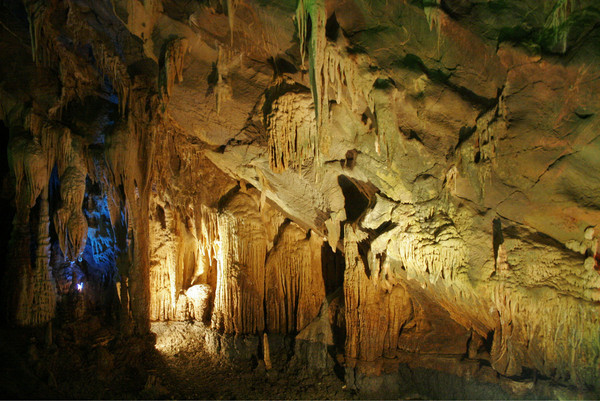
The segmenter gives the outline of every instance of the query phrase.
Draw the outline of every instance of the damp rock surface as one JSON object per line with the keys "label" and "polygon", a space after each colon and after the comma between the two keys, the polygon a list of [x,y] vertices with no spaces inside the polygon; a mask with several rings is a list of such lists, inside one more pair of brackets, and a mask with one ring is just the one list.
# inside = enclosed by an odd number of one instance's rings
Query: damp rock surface
{"label": "damp rock surface", "polygon": [[[69,324],[102,316],[87,331],[78,323],[75,337],[63,336],[59,341],[77,343],[99,329],[113,330],[120,347],[130,339],[152,343],[151,324],[204,324],[206,349],[232,360],[263,362],[269,387],[285,364],[308,365],[343,379],[351,391],[444,398],[444,392],[423,394],[428,375],[444,383],[451,377],[497,387],[509,397],[564,397],[553,385],[586,397],[600,392],[600,99],[600,11],[595,0],[494,1],[240,0],[145,0],[79,1],[3,0],[0,9],[0,143],[3,156],[0,172],[6,262],[0,265],[2,319],[6,327],[63,332]],[[157,372],[135,373],[135,385],[158,397],[171,392],[173,380]],[[131,365],[98,348],[104,372]],[[210,383],[195,375],[188,386],[192,393],[202,386]],[[470,397],[488,397],[475,386]],[[85,356],[81,367],[96,363]],[[48,353],[39,360],[56,360]]]}

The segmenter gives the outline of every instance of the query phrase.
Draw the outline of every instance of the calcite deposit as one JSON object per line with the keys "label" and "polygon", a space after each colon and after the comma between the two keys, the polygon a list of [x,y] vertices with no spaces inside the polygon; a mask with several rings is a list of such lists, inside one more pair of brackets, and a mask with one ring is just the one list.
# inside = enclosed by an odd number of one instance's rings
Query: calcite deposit
{"label": "calcite deposit", "polygon": [[[6,323],[29,327],[47,327],[73,317],[104,313],[124,336],[145,336],[152,322],[194,321],[205,325],[207,347],[229,356],[263,362],[268,369],[297,364],[321,371],[336,371],[345,385],[365,396],[410,396],[416,392],[427,398],[562,397],[561,388],[581,396],[599,395],[600,368],[600,7],[595,0],[395,0],[199,0],[4,0],[0,6],[0,117],[7,168],[2,170],[2,204],[6,212],[2,238],[9,238],[2,278],[2,302]],[[73,293],[84,299],[76,311],[63,307]]]}

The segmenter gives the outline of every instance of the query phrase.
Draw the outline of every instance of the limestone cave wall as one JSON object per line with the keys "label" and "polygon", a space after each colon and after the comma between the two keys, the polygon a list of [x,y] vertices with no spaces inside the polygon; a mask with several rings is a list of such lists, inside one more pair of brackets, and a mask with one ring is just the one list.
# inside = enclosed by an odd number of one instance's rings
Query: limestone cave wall
{"label": "limestone cave wall", "polygon": [[533,375],[597,392],[600,373],[600,97],[600,7],[592,0],[509,1],[217,0],[190,1],[168,0],[3,0],[1,6],[0,120],[9,171],[2,170],[2,202],[8,205],[4,238],[10,238],[2,282],[5,320],[35,327],[53,321],[68,293],[85,293],[87,307],[113,314],[126,334],[146,334],[152,321],[196,320],[224,335],[282,335],[322,345],[360,388],[360,377],[388,375],[407,365],[493,381],[499,377],[523,380]]}

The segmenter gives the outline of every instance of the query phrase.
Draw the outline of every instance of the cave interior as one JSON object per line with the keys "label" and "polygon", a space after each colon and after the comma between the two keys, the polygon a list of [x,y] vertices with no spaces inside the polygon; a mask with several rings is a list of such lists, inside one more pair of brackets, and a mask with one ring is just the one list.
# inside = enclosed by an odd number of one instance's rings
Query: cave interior
{"label": "cave interior", "polygon": [[0,311],[1,392],[8,398],[98,398],[365,399],[597,399],[600,392],[600,4],[592,0],[0,0],[0,244]]}

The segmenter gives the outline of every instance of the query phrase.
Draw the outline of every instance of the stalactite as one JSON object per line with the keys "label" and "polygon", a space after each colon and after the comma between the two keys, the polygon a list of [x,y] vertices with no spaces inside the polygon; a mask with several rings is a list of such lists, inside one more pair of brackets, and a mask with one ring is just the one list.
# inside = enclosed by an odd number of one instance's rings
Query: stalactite
{"label": "stalactite", "polygon": [[[369,103],[369,93],[372,91],[374,83],[379,76],[379,73],[372,71],[369,67],[373,62],[367,55],[363,54],[350,55],[345,47],[334,43],[328,43],[325,49],[324,55],[323,74],[323,81],[327,88],[323,91],[327,93],[333,88],[336,103],[341,104],[343,100],[347,100],[350,106],[353,111],[360,111],[356,108],[360,103],[365,102]],[[344,93],[347,93],[348,98],[344,99]]]}
{"label": "stalactite", "polygon": [[228,74],[229,68],[229,61],[226,53],[223,47],[219,46],[218,55],[216,66],[217,74],[217,81],[215,85],[214,90],[216,102],[216,110],[218,115],[221,110],[223,103],[227,101],[232,99],[232,89],[226,78]]}
{"label": "stalactite", "polygon": [[[300,43],[302,66],[308,49],[310,79],[316,118],[316,127],[318,135],[313,145],[317,150],[317,162],[321,163],[321,153],[327,154],[329,150],[329,135],[327,135],[329,120],[329,91],[333,90],[336,102],[341,103],[346,87],[351,107],[355,111],[361,98],[365,100],[369,99],[369,93],[377,76],[367,67],[371,64],[366,55],[349,55],[343,46],[328,42],[326,35],[326,21],[325,2],[321,0],[299,0],[296,11],[296,21]],[[311,25],[310,41],[305,44],[309,18]]]}
{"label": "stalactite", "polygon": [[559,52],[564,54],[567,50],[569,31],[571,25],[567,23],[569,17],[576,9],[576,1],[572,0],[555,0],[553,7],[545,23],[545,28],[551,32],[554,47],[556,47]]}
{"label": "stalactite", "polygon": [[203,256],[210,261],[216,259],[219,252],[219,242],[218,237],[219,233],[218,222],[218,217],[214,210],[202,205],[200,209],[200,223],[198,226],[198,236],[201,247],[200,251]]}
{"label": "stalactite", "polygon": [[[34,267],[27,258],[16,258],[14,267],[19,272],[17,292],[18,302],[16,306],[15,317],[16,322],[23,325],[39,325],[47,322],[54,316],[54,293],[49,268],[49,246],[48,185],[49,178],[48,163],[49,157],[40,144],[39,136],[34,132],[32,138],[25,135],[16,135],[11,138],[8,151],[9,159],[9,164],[16,180],[15,194],[16,212],[12,242],[23,255],[29,255],[30,251],[29,244],[33,239],[37,244],[37,251]],[[30,209],[34,207],[37,199],[39,203],[39,222],[37,235],[34,239],[27,235]],[[37,121],[34,117],[34,131],[37,131]]]}
{"label": "stalactite", "polygon": [[[569,259],[562,248],[540,248],[530,244],[528,238],[537,234],[525,228],[512,227],[513,238],[506,237],[489,263],[496,266],[493,280],[488,284],[474,283],[466,273],[467,260],[466,245],[448,215],[439,208],[420,207],[378,201],[378,206],[366,215],[362,224],[366,227],[377,227],[382,219],[397,222],[398,226],[372,240],[365,259],[353,244],[363,240],[365,233],[345,233],[346,264],[345,289],[349,356],[363,359],[368,353],[361,353],[359,337],[366,328],[360,325],[360,309],[368,303],[366,295],[355,288],[365,288],[359,279],[367,280],[366,269],[371,283],[380,287],[375,293],[381,296],[404,282],[426,289],[430,285],[435,286],[427,292],[447,311],[453,320],[485,337],[490,330],[494,331],[491,353],[491,365],[502,374],[519,375],[524,367],[529,367],[560,380],[570,380],[574,383],[590,382],[594,369],[582,368],[588,357],[598,355],[600,351],[600,341],[582,341],[582,338],[596,338],[598,319],[592,313],[596,299],[589,289],[600,285],[600,279],[591,266],[581,266]],[[571,242],[569,246],[577,251],[590,252],[588,247],[594,247],[593,232],[589,230],[582,244]],[[577,281],[573,275],[584,279],[586,286],[574,286]],[[561,324],[555,326],[557,316]],[[562,273],[557,276],[558,265]],[[565,276],[564,271],[573,272]]]}
{"label": "stalactite", "polygon": [[498,139],[498,132],[503,132],[506,128],[506,121],[502,116],[501,107],[496,107],[478,118],[477,122],[475,135],[474,154],[470,155],[476,162],[477,170],[477,174],[481,191],[479,195],[482,200],[485,195],[484,190],[485,184],[491,176],[494,168],[496,168],[496,157],[497,149],[499,144]]}
{"label": "stalactite", "polygon": [[25,2],[25,6],[28,14],[28,18],[30,35],[32,58],[35,63],[40,64],[44,62],[46,58],[46,53],[45,49],[46,43],[42,42],[45,38],[43,37],[44,33],[47,6],[43,1],[30,0]]}
{"label": "stalactite", "polygon": [[[272,239],[276,235],[277,223],[283,219],[266,205],[259,209],[260,195],[253,189],[246,193],[240,192],[231,199],[220,213],[203,205],[194,207],[196,211],[188,215],[176,213],[163,203],[153,215],[151,229],[152,256],[150,266],[150,320],[193,319],[201,320],[209,309],[207,302],[213,290],[206,284],[214,280],[208,275],[216,264],[212,326],[227,333],[258,333],[264,331],[265,315],[265,281],[278,277],[282,282],[270,282],[279,295],[282,290],[285,294],[281,303],[289,305],[287,314],[279,327],[269,326],[270,331],[286,333],[299,331],[317,315],[324,296],[324,287],[321,271],[321,239],[315,235],[307,237],[306,233],[296,226],[286,229],[265,265],[265,258]],[[191,249],[194,266],[188,273],[196,277],[182,279],[187,254]],[[198,278],[205,280],[186,288],[185,283]],[[311,255],[308,260],[302,257],[304,251]],[[277,302],[275,298],[271,297],[267,303]]]}
{"label": "stalactite", "polygon": [[[356,109],[360,103],[368,101],[374,111],[375,103],[371,94],[376,75],[369,71],[370,62],[365,55],[348,56],[347,51],[332,43],[326,43],[321,55],[322,63],[318,71],[319,79],[323,86],[319,91],[319,103],[314,99],[316,88],[312,89],[313,97],[311,105],[305,95],[301,93],[289,92],[279,97],[273,102],[270,113],[265,117],[265,125],[269,133],[270,166],[275,172],[280,172],[290,168],[299,170],[304,163],[319,162],[320,154],[329,150],[329,135],[320,135],[319,131],[327,132],[325,121],[316,114],[313,108],[317,108],[320,103],[324,109],[320,115],[327,116],[329,112],[329,91],[333,91],[337,103],[341,103],[343,98],[347,97],[352,108]],[[394,132],[390,130],[390,136],[397,132],[397,127]]]}
{"label": "stalactite", "polygon": [[234,34],[235,12],[238,5],[239,0],[226,0],[227,11],[228,15],[228,20],[230,31],[230,44],[232,48],[234,44]]}
{"label": "stalactite", "polygon": [[188,40],[185,38],[178,38],[167,43],[164,58],[164,78],[163,95],[165,92],[167,96],[171,96],[173,86],[176,79],[180,84],[183,80],[183,66],[185,55],[190,51]]}
{"label": "stalactite", "polygon": [[317,147],[317,132],[314,123],[314,116],[311,105],[311,100],[307,95],[288,93],[278,98],[272,105],[272,111],[266,118],[266,124],[269,135],[269,160],[271,169],[276,172],[281,172],[288,169],[301,170],[303,165],[314,160],[318,152]]}
{"label": "stalactite", "polygon": [[[67,129],[55,123],[49,124],[45,118],[60,119],[64,107],[76,98],[81,101],[90,93],[96,93],[99,77],[103,83],[106,76],[119,99],[118,104],[122,116],[127,115],[127,134],[117,138],[122,146],[107,146],[107,159],[112,176],[107,179],[110,194],[109,206],[112,223],[117,226],[123,217],[134,234],[131,243],[132,252],[127,263],[120,261],[120,266],[125,266],[122,279],[131,278],[127,290],[131,294],[130,310],[136,320],[136,330],[144,332],[147,320],[147,275],[144,269],[147,264],[147,201],[152,173],[148,166],[153,158],[152,138],[154,131],[151,126],[156,118],[157,95],[141,100],[132,98],[132,84],[126,63],[122,59],[130,55],[119,54],[112,41],[86,22],[89,9],[75,2],[55,2],[27,1],[25,5],[30,24],[33,59],[36,63],[46,65],[59,72],[62,88],[60,99],[49,109],[46,117],[31,114],[24,125],[31,131],[32,139],[26,135],[16,135],[11,138],[11,166],[17,181],[17,205],[20,225],[40,194],[47,188],[50,172],[56,166],[61,184],[62,205],[52,217],[58,233],[60,246],[68,258],[75,259],[84,251],[87,234],[87,221],[82,211],[82,204],[86,177],[90,163],[84,147]],[[72,50],[88,48],[96,66],[89,65]],[[181,79],[183,55],[169,55],[176,60],[173,79]],[[58,13],[65,17],[64,26],[59,27],[48,20]],[[144,6],[152,6],[160,2],[148,1]],[[125,196],[119,193],[121,184]]]}
{"label": "stalactite", "polygon": [[321,252],[322,240],[313,234],[308,239],[306,233],[294,223],[290,223],[285,227],[273,249],[268,256],[266,264],[266,288],[265,299],[267,326],[269,332],[285,334],[299,332],[316,317],[325,297],[325,289],[321,269]]}
{"label": "stalactite", "polygon": [[[496,81],[462,82],[475,75],[461,63],[460,51],[449,47],[439,61],[433,57],[429,48],[417,53],[412,40],[406,50],[396,54],[388,49],[365,42],[366,52],[383,52],[371,60],[366,54],[356,54],[344,36],[359,26],[369,34],[376,12],[364,21],[348,21],[356,16],[351,9],[336,40],[326,34],[325,0],[298,0],[296,18],[302,63],[309,58],[311,96],[300,84],[302,74],[279,69],[275,44],[257,44],[260,52],[272,53],[276,74],[287,75],[291,92],[264,98],[273,102],[263,107],[270,167],[275,172],[308,168],[316,175],[338,171],[337,162],[351,145],[355,154],[351,167],[347,155],[341,167],[354,177],[376,182],[382,199],[387,196],[403,202],[394,204],[368,227],[364,219],[346,225],[340,236],[340,223],[348,217],[343,209],[327,207],[333,193],[328,181],[317,180],[316,220],[311,210],[306,215],[285,176],[247,171],[264,163],[263,134],[255,108],[247,120],[256,125],[256,137],[226,134],[237,125],[236,120],[217,133],[228,149],[214,157],[228,159],[223,163],[237,179],[246,179],[264,189],[259,195],[249,184],[217,201],[205,202],[212,185],[186,188],[186,183],[197,178],[198,160],[208,150],[195,133],[186,132],[167,143],[160,126],[176,126],[158,111],[157,102],[176,94],[190,44],[183,38],[167,42],[163,70],[157,95],[149,62],[155,56],[151,40],[190,28],[164,22],[180,12],[167,13],[140,54],[141,44],[130,41],[131,25],[118,25],[118,16],[102,15],[104,4],[26,0],[33,59],[43,80],[42,71],[58,77],[62,84],[60,99],[48,107],[39,102],[32,84],[20,86],[30,91],[33,113],[12,127],[9,147],[11,168],[16,178],[16,214],[9,262],[22,280],[18,322],[38,326],[53,317],[51,276],[48,269],[48,225],[51,217],[61,249],[71,261],[85,249],[87,221],[81,210],[87,175],[97,176],[84,145],[90,138],[74,115],[68,115],[91,94],[117,103],[122,118],[107,132],[105,189],[112,224],[127,234],[119,260],[122,312],[136,321],[136,329],[143,334],[148,319],[203,319],[212,312],[213,326],[227,333],[263,333],[265,363],[268,365],[268,331],[289,334],[302,330],[313,319],[325,294],[319,272],[321,237],[291,224],[281,225],[282,216],[272,213],[267,196],[307,225],[322,226],[323,213],[330,247],[335,250],[342,238],[347,266],[344,285],[348,359],[393,359],[397,350],[419,350],[401,344],[405,324],[427,309],[418,303],[425,299],[445,309],[454,320],[483,338],[493,331],[490,365],[503,375],[519,375],[526,366],[544,375],[584,387],[598,381],[598,239],[587,229],[584,239],[572,239],[573,232],[594,223],[594,212],[583,194],[574,208],[567,232],[560,233],[575,256],[562,249],[558,251],[538,232],[519,232],[518,221],[538,226],[536,229],[557,233],[538,217],[521,216],[511,196],[498,206],[515,222],[510,231],[514,237],[494,248],[474,244],[486,235],[478,224],[489,216],[487,209],[502,193],[495,193],[498,180],[506,181],[498,169],[516,136],[506,132],[506,120],[520,129],[529,96],[525,84],[536,62],[508,66],[518,50],[504,48],[484,61],[497,65],[508,95],[520,100],[506,106],[515,119],[501,118],[501,105],[477,114],[471,111],[494,99]],[[224,103],[233,98],[230,71],[249,82],[240,82],[235,101],[254,97],[245,87],[266,85],[263,67],[250,64],[234,72],[228,47],[219,48],[214,85],[217,112],[222,118],[238,106],[226,107]],[[567,29],[560,29],[575,1],[556,0],[542,31],[555,35],[557,51],[565,52]],[[569,167],[577,165],[584,152],[570,152],[540,182],[575,185]],[[435,0],[421,4],[430,30],[437,29],[438,48],[443,27],[446,32],[453,23]],[[529,152],[557,151],[573,139],[584,140],[577,132],[558,139],[539,139],[522,148]],[[441,198],[420,200],[423,176],[455,188]],[[454,151],[426,120],[453,126],[463,122]],[[48,216],[48,181],[55,167],[60,181],[60,202],[53,216]],[[581,110],[571,111],[575,129],[594,120],[583,92],[577,92]],[[160,0],[127,1],[129,7],[162,18]],[[239,0],[225,0],[232,48],[235,24],[257,27],[234,17]],[[459,208],[474,208],[459,219],[445,203],[460,202]],[[32,210],[40,210],[37,236],[30,233]],[[426,168],[410,166],[411,160],[429,160],[444,152]],[[341,140],[324,169],[330,141]],[[70,119],[69,126],[78,128],[77,136],[55,121]],[[244,145],[248,159],[236,158],[236,144]],[[438,64],[416,79],[423,62]],[[394,156],[405,160],[408,171],[396,167]],[[480,192],[480,205],[470,194],[471,184]],[[167,223],[162,224],[154,207],[160,204]],[[188,20],[203,21],[202,6]],[[517,187],[513,195],[537,201]],[[412,108],[417,122],[402,122]],[[464,148],[465,162],[455,159],[455,151]],[[405,190],[404,179],[422,172]],[[3,119],[13,119],[11,107],[3,109]],[[29,132],[18,135],[13,128],[21,125]],[[479,359],[475,344],[467,355]],[[201,51],[209,53],[205,32]],[[36,247],[35,262],[31,265],[30,251]],[[576,191],[566,188],[568,197],[576,198]],[[566,59],[560,74],[572,67]],[[472,177],[466,166],[476,163]],[[205,62],[194,66],[194,70],[206,68]],[[185,174],[194,178],[174,182]],[[546,90],[556,90],[557,85],[545,85]],[[214,311],[211,311],[211,297],[215,296]]]}
{"label": "stalactite", "polygon": [[[567,380],[579,384],[590,382],[595,374],[593,370],[585,367],[587,360],[596,360],[600,355],[600,338],[598,332],[600,321],[597,311],[597,306],[592,303],[581,303],[579,299],[566,295],[558,295],[548,288],[524,288],[511,283],[511,272],[505,271],[501,273],[492,293],[492,300],[498,311],[498,320],[491,352],[492,366],[503,375],[518,375],[523,365],[535,368],[544,374],[557,380]],[[589,338],[592,341],[581,341]]]}
{"label": "stalactite", "polygon": [[[82,207],[85,191],[85,184],[87,169],[84,160],[83,150],[79,142],[73,139],[71,133],[67,128],[48,122],[44,122],[37,116],[32,114],[30,121],[30,127],[34,136],[33,142],[28,147],[40,145],[37,153],[43,154],[43,157],[38,157],[28,163],[29,176],[34,177],[37,182],[32,186],[37,191],[47,186],[52,169],[56,164],[61,182],[61,197],[63,204],[61,208],[55,212],[53,219],[63,253],[73,261],[84,251],[87,234],[87,222],[83,213]],[[16,174],[21,169],[17,160],[15,160]],[[33,178],[26,178],[29,183]]]}
{"label": "stalactite", "polygon": [[[247,193],[238,192],[218,216],[218,240],[216,241],[217,277],[212,323],[213,327],[230,334],[237,333],[260,333],[265,329],[265,312],[264,308],[266,271],[265,264],[265,257],[282,218],[280,214],[268,208],[259,209],[261,195],[255,190],[248,190]],[[308,299],[299,302],[309,306],[312,301]],[[291,267],[282,267],[282,271],[288,271]],[[299,316],[306,312],[298,311]],[[302,322],[306,319],[301,317]]]}
{"label": "stalactite", "polygon": [[129,290],[129,278],[126,276],[121,276],[121,281],[117,282],[117,291],[121,306],[120,309],[120,320],[121,326],[125,334],[131,334],[131,310]]}
{"label": "stalactite", "polygon": [[134,232],[134,241],[131,247],[133,254],[130,272],[130,301],[133,320],[135,324],[134,329],[137,334],[146,334],[150,330],[148,317],[149,313],[150,294],[149,293],[149,275],[147,267],[149,263],[149,236],[148,221],[149,217],[148,212],[148,194],[144,191],[140,194],[138,206],[135,211],[134,224],[132,225]]}
{"label": "stalactite", "polygon": [[[152,114],[157,103],[142,103],[141,107],[134,102],[129,109],[128,117],[126,121],[121,120],[115,127],[111,135],[107,136],[106,141],[105,153],[110,177],[110,181],[113,186],[122,188],[123,196],[123,211],[127,222],[128,236],[126,249],[128,250],[128,271],[131,314],[134,324],[133,329],[139,334],[144,334],[148,332],[151,299],[148,267],[150,254],[149,245],[149,213],[152,170],[150,169],[152,160],[154,156],[154,148],[152,144],[152,137],[155,131],[156,116]],[[117,203],[114,198],[109,201],[109,209],[112,209],[111,216],[118,213]]]}
{"label": "stalactite", "polygon": [[[63,206],[57,213],[55,220],[57,224],[59,238],[63,237],[68,239],[68,243],[65,243],[66,247],[62,250],[65,255],[72,260],[75,260],[83,251],[85,247],[85,241],[87,237],[87,222],[82,210],[82,206],[85,193],[85,187],[86,173],[80,170],[76,167],[68,167],[63,174],[61,178],[61,198],[63,201]],[[66,233],[60,230],[66,228]]]}
{"label": "stalactite", "polygon": [[[203,320],[212,307],[208,302],[214,291],[208,283],[213,281],[212,265],[217,262],[218,244],[217,212],[204,205],[196,205],[193,210],[186,211],[174,208],[155,197],[153,210],[158,210],[152,214],[150,229],[151,256],[150,261],[150,320],[186,320],[190,319]],[[194,212],[197,206],[198,212]]]}
{"label": "stalactite", "polygon": [[218,222],[220,246],[218,261],[218,273],[214,309],[212,320],[213,327],[222,330],[226,333],[255,333],[262,332],[264,328],[264,312],[263,308],[264,290],[264,266],[267,247],[267,241],[265,228],[258,211],[258,203],[251,196],[240,193],[228,204],[228,208],[223,213],[219,215]]}
{"label": "stalactite", "polygon": [[31,45],[32,57],[34,62],[39,62],[38,39],[40,35],[39,30],[42,24],[36,24],[38,18],[36,15],[38,10],[32,10],[28,15],[30,39]]}
{"label": "stalactite", "polygon": [[36,138],[29,138],[21,135],[11,138],[9,145],[9,162],[16,180],[16,203],[17,209],[27,210],[33,207],[37,198],[48,183],[49,177],[47,170],[48,161],[47,156]]}
{"label": "stalactite", "polygon": [[[329,104],[327,90],[327,80],[324,74],[325,58],[325,51],[327,43],[325,31],[326,21],[325,4],[324,0],[299,0],[296,12],[296,20],[300,42],[302,64],[304,64],[306,43],[305,43],[309,18],[311,23],[311,29],[310,40],[308,44],[309,66],[309,72],[315,110],[317,131],[320,133],[327,125],[329,113]],[[318,149],[321,143],[317,142],[314,146]]]}
{"label": "stalactite", "polygon": [[[449,217],[443,211],[415,215],[415,209],[411,206],[404,206],[395,210],[393,220],[400,222],[397,227],[374,241],[372,248],[374,253],[385,253],[402,262],[409,278],[415,278],[424,279],[434,284],[439,281],[448,285],[454,285],[462,279],[459,275],[466,262],[466,246]],[[393,244],[388,242],[394,237]]]}
{"label": "stalactite", "polygon": [[441,0],[432,0],[428,3],[425,3],[423,9],[430,31],[434,29],[436,30],[437,38],[437,47],[439,53],[440,47],[442,36],[442,30],[443,16],[441,8]]}
{"label": "stalactite", "polygon": [[[47,2],[36,0],[26,0],[25,5],[28,15],[33,59],[36,63],[46,65],[59,70],[62,84],[61,95],[57,103],[49,111],[49,115],[59,119],[63,108],[74,98],[81,100],[90,93],[94,92],[98,82],[98,74],[102,80],[107,76],[119,98],[119,106],[122,116],[127,109],[132,85],[126,65],[116,53],[108,47],[103,36],[96,30],[86,23],[85,10],[77,2]],[[66,14],[66,20],[65,27],[74,34],[71,38],[77,41],[72,45],[76,47],[91,46],[97,70],[85,64],[79,59],[73,56],[70,46],[66,46],[63,40],[64,34],[48,20],[57,12]],[[145,6],[154,7],[156,2],[148,2]],[[77,79],[73,75],[73,71],[77,71]]]}
{"label": "stalactite", "polygon": [[345,352],[347,357],[367,361],[373,361],[390,352],[394,355],[396,349],[401,328],[411,316],[412,312],[411,302],[407,292],[403,287],[397,286],[386,288],[383,282],[372,275],[368,277],[367,272],[371,266],[365,266],[363,257],[360,253],[359,243],[366,239],[366,234],[346,223],[344,234],[344,252],[346,263],[346,269],[344,275],[344,288],[346,332]]}
{"label": "stalactite", "polygon": [[34,206],[37,198],[40,205],[40,223],[38,236],[35,240],[37,247],[37,263],[32,270],[25,266],[22,277],[21,300],[18,310],[17,321],[22,324],[31,325],[38,325],[46,322],[53,317],[54,310],[54,289],[49,270],[50,249],[48,228],[50,219],[48,205],[48,189],[51,171],[56,165],[62,180],[61,191],[62,206],[53,217],[59,243],[64,254],[73,260],[83,253],[87,236],[87,222],[82,210],[85,189],[86,167],[82,160],[82,150],[78,143],[73,141],[69,130],[64,127],[44,121],[42,117],[32,113],[28,119],[31,137],[20,135],[12,138],[10,148],[10,161],[17,183],[16,192],[17,220],[14,224],[19,225],[28,220],[23,216]]}
{"label": "stalactite", "polygon": [[97,65],[100,71],[109,78],[118,97],[119,101],[119,109],[122,116],[125,116],[128,106],[131,101],[130,97],[132,85],[126,67],[118,55],[116,55],[110,50],[100,41],[94,41],[94,53]]}
{"label": "stalactite", "polygon": [[[131,155],[137,155],[139,146],[138,139],[131,131],[132,125],[128,120],[127,122],[120,122],[116,125],[112,134],[106,138],[106,151],[105,151],[107,162],[111,175],[111,181],[115,187],[122,185],[126,195],[134,193],[134,184],[136,177],[140,176],[139,169],[140,169],[136,159]],[[134,199],[133,195],[130,199]]]}
{"label": "stalactite", "polygon": [[178,249],[175,236],[172,233],[177,224],[177,219],[172,218],[173,212],[170,207],[157,205],[156,208],[160,208],[161,216],[154,215],[152,219],[150,230],[150,241],[152,245],[150,259],[149,273],[150,295],[150,320],[156,321],[173,319],[176,312],[179,290],[176,285],[176,276],[178,272],[177,259],[178,261]]}

